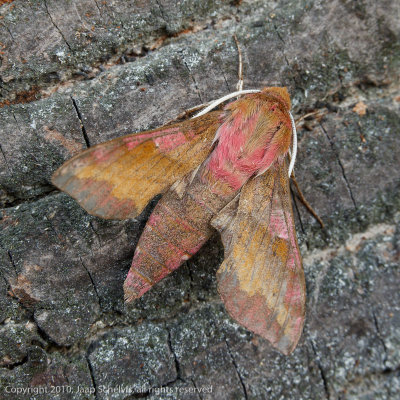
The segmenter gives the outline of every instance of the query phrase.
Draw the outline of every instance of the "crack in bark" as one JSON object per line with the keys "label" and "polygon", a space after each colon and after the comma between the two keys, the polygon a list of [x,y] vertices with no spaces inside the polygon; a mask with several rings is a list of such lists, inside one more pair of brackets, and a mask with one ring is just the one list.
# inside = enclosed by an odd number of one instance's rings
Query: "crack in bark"
{"label": "crack in bark", "polygon": [[[36,326],[39,337],[43,340],[45,344],[43,348],[46,352],[47,354],[49,348],[59,350],[57,351],[63,352],[66,350],[68,350],[73,346],[69,345],[61,345],[54,341],[45,330],[41,328],[37,322],[34,317],[34,314],[32,314],[31,322],[33,322]],[[35,311],[46,310],[43,308],[39,309],[35,309]],[[24,306],[23,307],[28,310],[28,308]],[[21,301],[20,304],[22,305]]]}
{"label": "crack in bark", "polygon": [[72,345],[61,345],[57,343],[49,336],[45,330],[40,327],[35,317],[34,312],[44,310],[52,310],[49,308],[32,308],[27,306],[19,300],[19,304],[28,314],[28,320],[36,326],[38,336],[43,340],[43,344],[39,342],[38,346],[42,348],[47,354],[56,351],[62,352],[64,353],[72,348]]}
{"label": "crack in bark", "polygon": [[276,25],[277,24],[273,24],[274,29],[280,41],[285,45],[285,42],[282,37]]}
{"label": "crack in bark", "polygon": [[[61,353],[66,354],[66,352],[75,351],[73,345],[60,345],[55,342],[38,324],[33,315],[33,311],[27,307],[23,303],[19,303],[22,308],[27,311],[30,315],[27,320],[33,323],[37,330],[37,334],[42,341],[38,340],[35,340],[36,345],[44,350],[47,355],[55,351]],[[29,354],[22,359],[24,360],[13,363],[8,366],[1,367],[13,370],[12,369],[23,364],[27,361],[29,361]],[[96,384],[95,383],[94,376],[92,371],[90,367],[91,365],[88,359],[88,353],[86,353],[86,360],[89,366],[89,370],[91,377],[92,383]],[[0,324],[4,326],[4,323]],[[96,386],[94,385],[94,386],[96,390]],[[8,367],[11,366],[11,368]]]}
{"label": "crack in bark", "polygon": [[221,67],[219,63],[218,62],[217,66],[224,79],[227,89],[229,93],[233,91],[231,90],[228,82],[225,75],[224,71]]}
{"label": "crack in bark", "polygon": [[14,120],[16,124],[20,135],[22,136],[21,133],[21,129],[19,125],[19,123],[13,111],[12,114]]}
{"label": "crack in bark", "polygon": [[3,157],[7,170],[10,172],[10,168],[8,164],[8,162],[3,149],[0,143],[0,151]]}
{"label": "crack in bark", "polygon": [[244,395],[245,400],[248,400],[248,397],[247,390],[242,377],[239,371],[238,366],[235,359],[234,358],[230,348],[228,344],[228,342],[225,338],[225,342],[227,349],[228,353],[231,359],[232,363],[234,367],[242,388]]}
{"label": "crack in bark", "polygon": [[[2,272],[2,277],[6,285],[6,296],[10,297],[14,300],[17,300],[20,305],[24,308],[25,308],[16,296],[13,294],[12,285],[8,278]],[[14,270],[15,276],[18,277],[17,269],[12,256],[11,251],[7,250],[7,254],[10,260],[10,262]],[[4,325],[5,323],[5,318],[0,324],[0,325]]]}
{"label": "crack in bark", "polygon": [[[5,291],[9,292],[8,291],[11,287],[10,283],[9,282],[5,276],[3,275],[1,275],[1,276],[4,281],[6,285],[6,289],[8,289]],[[4,319],[0,324],[1,325],[3,325],[4,321]]]}
{"label": "crack in bark", "polygon": [[383,339],[380,329],[375,311],[372,308],[372,314],[374,323],[377,333],[378,338],[381,343],[384,350],[383,365],[385,366],[388,360],[388,354],[387,347]]}
{"label": "crack in bark", "polygon": [[182,55],[183,64],[184,64],[186,68],[189,73],[189,75],[191,78],[193,82],[196,89],[197,94],[200,100],[201,104],[205,103],[204,102],[200,93],[200,91],[196,81],[194,77],[183,56]]}
{"label": "crack in bark", "polygon": [[0,89],[1,89],[7,92],[8,93],[10,93],[10,91],[11,90],[7,89],[2,83],[0,78]]}
{"label": "crack in bark", "polygon": [[284,48],[286,44],[277,27],[276,24],[273,24],[274,29],[279,39],[283,44],[282,53],[285,60],[288,66],[289,68],[290,66],[290,64],[287,58]]}
{"label": "crack in bark", "polygon": [[91,380],[94,390],[94,396],[96,400],[98,399],[98,393],[97,386],[94,374],[93,367],[89,358],[89,352],[90,346],[87,352],[86,351],[85,357],[88,367]]}
{"label": "crack in bark", "polygon": [[172,344],[171,335],[171,333],[167,326],[166,327],[167,333],[168,335],[167,340],[169,348],[174,357],[174,363],[176,371],[176,377],[174,381],[166,383],[169,384],[176,382],[178,380],[183,380],[181,376],[181,370],[177,355],[176,354],[174,351]]}
{"label": "crack in bark", "polygon": [[18,275],[18,272],[17,267],[14,261],[12,254],[10,250],[7,250],[7,254],[12,266],[14,270],[16,275]]}
{"label": "crack in bark", "polygon": [[200,400],[204,400],[203,399],[201,395],[201,393],[198,388],[196,384],[194,379],[192,378],[190,379],[192,383],[196,390],[196,392]]}
{"label": "crack in bark", "polygon": [[284,58],[288,66],[289,68],[290,66],[290,64],[284,51],[282,50]]}
{"label": "crack in bark", "polygon": [[93,1],[95,4],[99,12],[99,14],[102,18],[103,17],[102,12],[97,2],[97,0],[93,0]]}
{"label": "crack in bark", "polygon": [[340,159],[339,154],[335,146],[334,142],[323,125],[324,124],[320,123],[321,128],[327,138],[336,157],[337,161],[342,173],[342,176],[344,180],[355,210],[358,210],[357,204],[354,197],[351,187],[346,175],[343,163]]}
{"label": "crack in bark", "polygon": [[167,27],[169,23],[164,13],[164,10],[162,6],[159,1],[160,0],[155,0],[156,3],[160,11],[161,18],[163,19],[166,24]]}
{"label": "crack in bark", "polygon": [[97,298],[100,309],[103,310],[101,302],[101,299],[99,294],[95,283],[91,273],[84,263],[82,259],[82,257],[79,257],[82,267],[84,268],[88,275],[92,285]]}
{"label": "crack in bark", "polygon": [[[15,199],[11,201],[5,202],[4,207],[0,208],[3,210],[13,208],[21,205],[28,204],[32,203],[53,194],[59,193],[59,191],[52,186],[49,186],[47,190],[42,193],[40,193],[31,197],[23,198],[15,198]],[[14,195],[6,192],[7,195],[14,197]]]}
{"label": "crack in bark", "polygon": [[94,233],[99,243],[99,249],[102,246],[102,242],[98,233],[94,227],[93,225],[93,221],[90,221],[89,224],[90,227]]}
{"label": "crack in bark", "polygon": [[64,35],[60,29],[56,24],[51,15],[48,8],[47,1],[48,0],[44,0],[44,2],[45,8],[51,22],[56,29],[59,33],[63,39],[67,46],[71,52],[73,51],[70,45],[66,39]]}
{"label": "crack in bark", "polygon": [[168,329],[167,325],[165,325],[165,329],[166,329],[168,335],[167,340],[168,346],[171,352],[174,356],[175,362],[175,368],[177,373],[176,378],[171,381],[169,381],[162,385],[155,387],[156,386],[151,386],[146,392],[136,393],[132,394],[129,398],[148,398],[151,394],[152,393],[154,388],[164,388],[169,387],[179,381],[184,382],[185,382],[183,378],[181,376],[180,370],[180,366],[176,355],[173,349],[171,338],[170,330]]}
{"label": "crack in bark", "polygon": [[326,399],[330,399],[330,394],[329,387],[325,372],[323,368],[321,362],[320,364],[319,356],[317,352],[316,348],[312,340],[310,340],[311,347],[315,356],[315,360],[318,367],[323,384],[324,388],[325,394]]}
{"label": "crack in bark", "polygon": [[81,113],[75,100],[71,95],[70,97],[71,99],[75,110],[79,120],[82,134],[83,137],[87,148],[91,147],[89,138],[87,134],[86,129],[83,123],[83,118]]}
{"label": "crack in bark", "polygon": [[22,365],[28,362],[29,360],[29,359],[28,355],[26,355],[19,361],[17,361],[13,363],[3,365],[3,366],[0,367],[9,370],[13,370],[17,367]]}
{"label": "crack in bark", "polygon": [[355,387],[359,387],[361,382],[364,380],[369,378],[372,379],[375,377],[386,376],[385,380],[386,380],[388,375],[397,375],[400,371],[400,365],[393,369],[389,368],[384,369],[383,371],[373,372],[361,375],[358,375],[351,379],[347,381],[347,383],[341,388],[343,392],[344,391],[348,390],[350,388]]}
{"label": "crack in bark", "polygon": [[6,29],[10,36],[13,42],[15,42],[14,36],[13,35],[11,31],[8,26],[2,23],[0,24]]}

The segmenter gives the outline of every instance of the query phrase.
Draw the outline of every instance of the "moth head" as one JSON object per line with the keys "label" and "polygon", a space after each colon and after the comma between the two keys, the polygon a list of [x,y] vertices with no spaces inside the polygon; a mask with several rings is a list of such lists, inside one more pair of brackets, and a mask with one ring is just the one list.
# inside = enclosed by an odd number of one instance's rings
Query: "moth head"
{"label": "moth head", "polygon": [[262,89],[261,93],[268,96],[266,97],[272,100],[274,100],[282,104],[287,111],[290,111],[291,107],[291,105],[290,96],[286,87],[266,87]]}

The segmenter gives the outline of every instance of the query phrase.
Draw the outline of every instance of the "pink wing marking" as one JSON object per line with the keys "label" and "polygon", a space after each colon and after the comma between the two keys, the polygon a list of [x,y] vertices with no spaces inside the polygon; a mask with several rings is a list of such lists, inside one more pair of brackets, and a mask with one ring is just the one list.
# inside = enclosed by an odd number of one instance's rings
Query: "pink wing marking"
{"label": "pink wing marking", "polygon": [[155,141],[158,139],[165,139],[164,136],[169,136],[167,135],[172,134],[179,133],[179,128],[174,127],[176,128],[172,128],[161,130],[151,131],[151,132],[129,136],[127,137],[123,140],[129,150],[131,150],[138,146],[140,144],[149,139],[153,139]]}

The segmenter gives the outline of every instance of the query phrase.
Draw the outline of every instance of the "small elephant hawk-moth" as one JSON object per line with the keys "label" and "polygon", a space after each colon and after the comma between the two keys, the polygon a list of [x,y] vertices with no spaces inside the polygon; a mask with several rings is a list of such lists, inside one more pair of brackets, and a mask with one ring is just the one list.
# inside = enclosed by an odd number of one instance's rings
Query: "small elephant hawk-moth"
{"label": "small elephant hawk-moth", "polygon": [[289,178],[294,159],[294,153],[288,166],[289,150],[295,139],[295,127],[290,111],[290,98],[286,88],[270,87],[258,90],[236,92],[240,97],[218,110],[202,113],[194,118],[148,131],[123,136],[89,148],[68,161],[55,172],[52,179],[55,186],[68,193],[90,214],[107,219],[135,218],[155,195],[163,194],[152,212],[136,247],[132,264],[124,284],[125,301],[129,302],[140,297],[159,281],[196,253],[210,237],[214,228],[220,232],[224,248],[225,258],[217,273],[218,291],[229,314],[241,325],[270,341],[273,346],[286,355],[294,350],[301,335],[305,314],[305,280],[296,235],[289,186]]}

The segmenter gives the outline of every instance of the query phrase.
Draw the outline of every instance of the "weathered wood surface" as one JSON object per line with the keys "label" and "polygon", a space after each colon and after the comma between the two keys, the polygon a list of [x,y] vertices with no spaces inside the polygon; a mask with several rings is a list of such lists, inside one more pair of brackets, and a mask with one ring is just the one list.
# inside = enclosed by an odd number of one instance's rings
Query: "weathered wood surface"
{"label": "weathered wood surface", "polygon": [[[0,397],[7,399],[123,399],[127,398],[172,399],[392,399],[400,397],[400,276],[399,265],[400,239],[400,162],[399,83],[400,3],[393,0],[336,1],[189,1],[14,0],[0,6],[1,85],[0,132],[0,194],[2,204],[0,270]],[[299,124],[299,155],[295,172],[305,194],[328,226],[324,232],[297,202],[298,230],[306,275],[308,296],[306,329],[298,347],[290,358],[278,354],[265,342],[241,328],[227,316],[216,292],[215,273],[223,258],[223,249],[217,234],[194,258],[151,290],[131,308],[124,309],[122,287],[139,236],[150,210],[134,220],[120,222],[104,221],[87,215],[75,202],[49,184],[51,173],[65,160],[87,146],[134,131],[159,126],[190,107],[234,91],[237,79],[237,52],[231,35],[236,32],[244,52],[245,88],[279,85],[289,86],[296,116],[319,111]],[[52,385],[71,385],[73,393],[50,393]],[[44,394],[15,393],[17,389],[48,388]],[[360,101],[367,106],[364,116],[353,107]],[[197,389],[212,387],[212,393],[195,393]]]}

